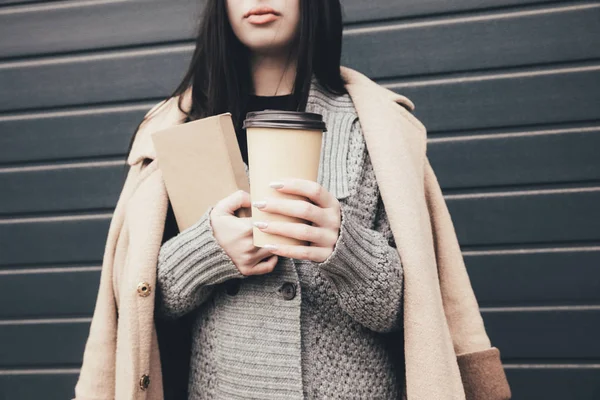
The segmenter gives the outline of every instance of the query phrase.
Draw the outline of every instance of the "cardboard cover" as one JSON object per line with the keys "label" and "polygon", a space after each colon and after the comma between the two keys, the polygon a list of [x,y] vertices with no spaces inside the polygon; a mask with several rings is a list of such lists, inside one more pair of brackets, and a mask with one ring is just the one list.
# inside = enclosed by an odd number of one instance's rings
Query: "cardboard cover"
{"label": "cardboard cover", "polygon": [[[168,194],[180,232],[193,225],[206,211],[210,206],[214,206],[218,201],[240,189],[250,193],[250,186],[230,113],[226,113],[186,123],[155,132],[151,135],[154,143],[158,165],[162,172]],[[240,217],[250,217],[251,208],[242,208],[235,213]]]}

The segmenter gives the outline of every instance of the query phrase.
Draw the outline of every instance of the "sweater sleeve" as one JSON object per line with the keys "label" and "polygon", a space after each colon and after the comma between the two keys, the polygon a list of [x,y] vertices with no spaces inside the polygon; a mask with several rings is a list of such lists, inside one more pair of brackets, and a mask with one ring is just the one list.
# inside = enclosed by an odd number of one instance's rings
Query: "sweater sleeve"
{"label": "sweater sleeve", "polygon": [[[378,188],[376,188],[374,197],[376,206],[370,213],[374,213],[372,220],[364,217],[364,199],[359,196],[352,196],[340,200],[341,208],[341,225],[339,235],[333,251],[325,261],[316,264],[332,284],[342,308],[357,321],[372,330],[380,332],[388,332],[398,330],[403,326],[403,272],[401,262]],[[376,185],[375,177],[368,153],[365,148],[363,166],[359,174],[358,188]]]}
{"label": "sweater sleeve", "polygon": [[176,318],[192,311],[208,299],[214,291],[215,286],[230,279],[238,278],[243,280],[246,276],[241,274],[229,256],[220,245],[214,236],[210,219],[210,213],[214,207],[210,207],[199,219],[196,223],[168,240],[161,246],[158,257],[157,278],[157,316],[162,317]]}

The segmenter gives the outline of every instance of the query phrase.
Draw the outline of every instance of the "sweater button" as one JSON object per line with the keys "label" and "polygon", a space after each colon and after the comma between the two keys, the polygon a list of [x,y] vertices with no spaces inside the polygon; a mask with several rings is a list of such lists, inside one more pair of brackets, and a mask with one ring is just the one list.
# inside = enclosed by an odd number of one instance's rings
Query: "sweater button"
{"label": "sweater button", "polygon": [[226,293],[229,295],[234,296],[239,292],[240,288],[240,283],[238,279],[232,279],[226,283]]}
{"label": "sweater button", "polygon": [[279,291],[282,295],[285,300],[293,300],[296,295],[296,285],[290,282],[286,282],[280,287]]}
{"label": "sweater button", "polygon": [[137,291],[139,296],[143,297],[147,297],[151,292],[151,287],[149,283],[145,282],[140,282],[137,287]]}
{"label": "sweater button", "polygon": [[140,379],[139,384],[141,390],[145,390],[149,387],[150,381],[150,379],[148,375],[144,374]]}

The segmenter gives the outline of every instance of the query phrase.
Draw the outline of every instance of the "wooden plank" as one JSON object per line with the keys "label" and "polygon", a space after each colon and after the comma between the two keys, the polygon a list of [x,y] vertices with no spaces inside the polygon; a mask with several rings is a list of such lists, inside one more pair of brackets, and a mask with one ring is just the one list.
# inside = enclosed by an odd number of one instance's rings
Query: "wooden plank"
{"label": "wooden plank", "polygon": [[9,367],[13,368],[22,366],[29,367],[51,367],[55,365],[68,366],[78,366],[82,360],[82,356],[89,331],[89,321],[78,321],[72,322],[50,323],[0,324],[0,367]]}
{"label": "wooden plank", "polygon": [[[474,79],[465,82],[459,79],[412,86],[407,84],[391,86],[397,91],[406,94],[417,103],[416,115],[421,117],[430,131],[471,129],[517,125],[533,125],[541,123],[600,119],[600,109],[594,105],[600,103],[600,77],[600,66],[595,70],[558,70],[549,74],[485,76],[482,80]],[[71,113],[49,113],[45,116],[26,114],[20,117],[10,117],[0,118],[0,145],[7,150],[0,155],[0,163],[14,162],[23,157],[23,161],[44,160],[124,154],[133,131],[145,113],[155,102],[138,106],[118,108],[82,110],[76,116]],[[571,137],[556,135],[548,138],[544,143],[535,143],[543,147],[544,152],[531,152],[530,157],[546,167],[551,156],[568,157],[568,163],[554,163],[552,168],[558,179],[574,172],[574,176],[589,176],[580,167],[588,163],[590,149],[583,151],[580,159],[573,158],[568,148],[549,147],[556,141],[566,140],[569,145],[574,145],[577,138],[585,136],[592,149],[597,138],[594,132],[582,132]],[[439,172],[449,187],[457,187],[463,179],[471,184],[474,178],[464,169],[462,174],[455,168],[451,174],[444,175],[444,170]],[[456,160],[451,153],[434,154],[433,161],[447,164],[441,157],[449,157],[448,162],[470,163],[469,159],[459,153]],[[490,162],[498,160],[497,156],[489,158],[486,179],[500,181],[509,175],[497,170],[490,172]],[[532,169],[513,174],[512,178],[540,176],[538,171]],[[516,151],[517,146],[511,146],[506,140],[504,149]],[[597,170],[595,162],[591,167],[592,175]],[[576,149],[580,150],[585,144],[578,143]],[[472,152],[470,157],[476,157],[480,152]],[[535,139],[522,138],[520,143]],[[436,152],[436,145],[430,146],[431,151]],[[568,102],[554,100],[564,97]],[[524,155],[524,150],[519,150],[518,155]],[[493,145],[502,145],[497,140]],[[579,167],[570,168],[571,163]],[[64,146],[65,141],[71,145]]]}
{"label": "wooden plank", "polygon": [[[461,246],[506,244],[598,241],[600,237],[596,222],[600,219],[600,188],[504,193],[457,195],[448,196],[447,201]],[[5,250],[0,253],[0,266],[10,266],[65,263],[94,262],[101,260],[110,218],[110,214],[101,214],[90,217],[84,216],[23,220],[13,222],[9,219],[0,223],[0,243]]]}
{"label": "wooden plank", "polygon": [[547,69],[501,74],[488,74],[409,82],[387,85],[393,90],[409,97],[416,105],[415,115],[422,120],[430,132],[437,131],[457,131],[471,129],[533,125],[596,120],[600,119],[600,92],[600,66]]}
{"label": "wooden plank", "polygon": [[536,366],[523,365],[519,368],[513,368],[505,365],[505,370],[510,385],[514,400],[540,399],[549,400],[563,400],[567,399],[588,400],[597,400],[600,396],[600,369],[596,366],[574,365],[567,368],[559,366],[546,365]]}
{"label": "wooden plank", "polygon": [[513,363],[519,360],[596,360],[600,358],[600,343],[597,339],[597,333],[600,328],[600,309],[595,308],[588,310],[574,310],[522,311],[513,311],[509,308],[505,311],[482,311],[485,325],[488,334],[493,345],[499,347],[503,361]]}
{"label": "wooden plank", "polygon": [[51,166],[13,169],[17,172],[0,172],[0,187],[4,188],[8,194],[0,198],[0,214],[6,214],[24,213],[33,211],[38,212],[47,212],[51,211],[66,212],[100,209],[111,209],[115,206],[122,188],[127,171],[125,161],[94,162],[60,165],[54,168]]}
{"label": "wooden plank", "polygon": [[100,214],[90,217],[52,218],[12,223],[5,222],[0,224],[0,246],[3,250],[0,254],[0,266],[16,267],[14,266],[47,264],[52,265],[64,263],[100,263],[103,256],[111,215]]}
{"label": "wooden plank", "polygon": [[459,240],[462,246],[477,245],[492,245],[530,243],[572,242],[596,241],[600,239],[598,224],[600,217],[600,188],[584,189],[511,192],[459,195],[447,196],[447,204],[453,219]]}
{"label": "wooden plank", "polygon": [[483,251],[464,251],[464,256],[471,282],[480,306],[515,306],[581,304],[600,304],[600,247],[589,248],[537,249],[526,249]]}
{"label": "wooden plank", "polygon": [[74,388],[76,384],[79,373],[75,372],[72,373],[35,373],[13,374],[0,375],[0,398],[8,400],[11,399],[34,399],[59,400],[72,399],[74,396]]}
{"label": "wooden plank", "polygon": [[341,0],[345,18],[344,20],[350,22],[361,22],[375,20],[383,20],[427,15],[431,15],[462,12],[471,10],[490,9],[514,6],[523,6],[531,4],[547,3],[551,0],[456,0],[451,2],[444,0],[415,0],[398,2],[397,0],[378,0],[373,2],[366,6],[363,0]]}
{"label": "wooden plank", "polygon": [[485,186],[518,185],[547,183],[578,182],[600,180],[600,162],[596,149],[600,148],[600,126],[531,130],[489,134],[450,136],[442,138],[434,137],[428,141],[428,156],[441,184],[443,189],[470,188]]}
{"label": "wooden plank", "polygon": [[[593,69],[562,69],[529,74],[512,74],[477,77],[465,80],[459,79],[390,85],[392,89],[409,96],[417,105],[416,115],[421,118],[430,131],[441,131],[498,127],[532,125],[543,123],[559,123],[565,121],[588,121],[600,119],[600,108],[595,105],[600,103],[600,66]],[[109,135],[104,145],[98,147],[100,153],[111,154],[128,143],[132,129],[141,119],[142,113],[129,114],[125,112],[106,117],[101,116],[91,121],[87,128],[84,116],[77,118],[67,115],[58,115],[50,126],[57,138],[53,146],[33,146],[19,134],[21,128],[25,128],[32,140],[46,136],[42,143],[51,142],[53,136],[48,136],[45,127],[46,119],[16,120],[9,122],[0,120],[0,131],[9,132],[3,142],[8,141],[15,150],[30,148],[24,155],[30,154],[30,159],[89,155],[95,147],[85,147],[85,140],[100,141],[102,137],[96,134],[102,130]],[[73,147],[64,145],[62,150],[56,150],[62,139],[68,140],[75,135],[80,135]],[[122,87],[112,87],[122,99],[128,96]],[[2,157],[9,161],[14,159],[7,150]],[[96,88],[111,86],[109,81]],[[71,130],[62,130],[62,126],[72,126]],[[125,124],[126,130],[116,124]],[[121,120],[119,115],[125,115],[125,119]],[[121,83],[126,84],[127,78]],[[87,135],[88,129],[91,137]]]}
{"label": "wooden plank", "polygon": [[[205,0],[121,0],[123,1],[94,2],[61,1],[32,6],[14,7],[4,10],[0,9],[0,37],[5,39],[0,46],[0,58],[20,56],[34,54],[42,54],[112,47],[186,40],[192,39]],[[110,21],[110,29],[107,29],[107,21]]]}
{"label": "wooden plank", "polygon": [[57,270],[15,272],[8,274],[0,272],[0,318],[71,317],[75,316],[92,315],[96,300],[100,276],[99,267],[88,267]]}
{"label": "wooden plank", "polygon": [[[479,69],[486,69],[551,63],[561,61],[589,60],[600,56],[600,3],[579,6],[563,5],[548,9],[541,9],[536,12],[524,13],[520,11],[469,17],[460,16],[425,22],[392,23],[382,27],[349,29],[345,35],[343,64],[357,69],[374,78],[432,74]],[[559,34],[568,31],[569,35]]]}
{"label": "wooden plank", "polygon": [[[582,311],[574,311],[531,311],[483,312],[487,331],[493,344],[499,347],[504,362],[512,362],[523,359],[550,360],[566,359],[592,360],[600,358],[600,345],[596,333],[600,327],[600,310]],[[13,367],[26,366],[76,365],[80,362],[89,330],[89,322],[65,322],[57,324],[48,323],[40,324],[10,325],[0,324],[0,366],[9,366]]]}
{"label": "wooden plank", "polygon": [[29,109],[145,99],[165,97],[174,90],[188,64],[193,46],[189,45],[172,46],[101,53],[91,55],[58,57],[45,60],[28,61],[0,64],[0,85],[9,96],[0,96],[0,111]]}
{"label": "wooden plank", "polygon": [[[472,284],[480,306],[515,306],[577,304],[597,304],[600,300],[600,249],[554,250],[521,250],[498,252],[465,252],[465,259]],[[63,268],[59,270],[13,271],[9,273],[0,273],[0,318],[42,318],[79,316],[92,315],[98,288],[100,274],[99,267],[86,268]],[[60,290],[48,290],[48,288],[60,288]]]}
{"label": "wooden plank", "polygon": [[[356,30],[346,38],[344,63],[366,73],[373,78],[406,76],[428,73],[445,73],[475,69],[509,67],[533,63],[565,62],[592,58],[600,55],[600,29],[596,23],[600,13],[598,8],[544,14],[528,17],[502,18],[497,21],[479,20],[450,23],[439,27],[417,25],[408,29]],[[0,64],[0,82],[12,96],[0,98],[0,111],[5,111],[164,97],[176,86],[189,62],[193,48],[192,44],[166,46],[72,56],[53,57],[36,61],[29,60]],[[462,43],[467,36],[473,43],[457,48],[456,43]],[[564,35],[556,33],[568,30],[574,34]],[[389,47],[403,49],[407,51],[389,51]],[[557,23],[561,30],[554,29]],[[534,18],[535,23],[526,18]]]}
{"label": "wooden plank", "polygon": [[[600,391],[600,369],[583,365],[570,368],[553,367],[552,365],[538,367],[525,365],[521,368],[513,368],[509,365],[505,369],[511,388],[514,400],[537,398],[552,400],[576,399],[581,400],[596,400]],[[22,374],[0,375],[0,398],[11,399],[28,399],[38,398],[64,400],[72,397],[78,374],[73,372],[63,374]]]}
{"label": "wooden plank", "polygon": [[[467,188],[486,186],[600,180],[600,165],[595,149],[600,147],[600,128],[553,130],[542,132],[452,137],[430,141],[428,153],[433,166],[444,189]],[[48,211],[99,209],[114,207],[121,188],[125,162],[116,161],[104,163],[84,163],[58,166],[54,169],[52,165],[40,168],[6,170],[0,173],[0,187],[8,188],[7,194],[0,199],[1,214]],[[33,148],[37,150],[38,146],[19,145],[14,147]],[[23,136],[29,145],[29,137]],[[119,135],[118,140],[122,139],[126,135]]]}
{"label": "wooden plank", "polygon": [[[600,163],[595,149],[600,148],[600,127],[591,127],[521,133],[496,134],[452,137],[429,140],[428,153],[443,189],[470,188],[485,186],[591,181],[600,179]],[[0,187],[7,188],[6,195],[0,198],[0,214],[112,208],[116,203],[123,182],[125,163],[118,161],[110,162],[66,164],[62,165],[0,170]],[[43,147],[30,143],[30,136],[23,135],[24,143],[12,147],[37,149]],[[92,156],[93,149],[84,144],[83,138],[79,138],[78,148]],[[124,142],[125,135],[116,135],[112,142]],[[69,146],[53,146],[66,148],[73,152],[79,151]],[[6,151],[7,155],[15,157],[16,152]],[[112,148],[109,143],[104,143],[104,149]]]}
{"label": "wooden plank", "polygon": [[[192,40],[205,0],[157,0],[151,1],[132,0],[115,2],[83,2],[59,1],[32,6],[14,7],[0,11],[0,38],[7,38],[0,46],[0,58],[105,48],[120,46],[130,46],[173,41]],[[434,14],[549,2],[551,0],[487,0],[483,1],[471,0],[460,0],[449,2],[442,0],[433,0],[425,1],[413,0],[400,3],[393,0],[379,0],[367,7],[359,0],[343,1],[344,20],[349,23],[363,21],[411,17]],[[0,5],[13,3],[17,0],[0,0]],[[106,20],[111,21],[111,29],[106,29]],[[23,4],[26,0],[19,0]]]}
{"label": "wooden plank", "polygon": [[116,107],[103,107],[47,113],[37,113],[8,117],[0,117],[0,146],[3,150],[0,154],[0,164],[19,162],[44,161],[79,158],[124,155],[128,148],[131,137],[146,112],[160,100],[154,102]]}

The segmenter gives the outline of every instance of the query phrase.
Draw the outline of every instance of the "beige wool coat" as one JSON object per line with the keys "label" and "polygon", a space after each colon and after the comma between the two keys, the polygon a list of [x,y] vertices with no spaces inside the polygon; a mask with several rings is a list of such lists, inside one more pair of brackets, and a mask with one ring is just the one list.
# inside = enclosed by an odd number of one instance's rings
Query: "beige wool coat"
{"label": "beige wool coat", "polygon": [[[410,100],[379,85],[357,71],[342,66],[342,74],[357,111],[380,191],[404,270],[404,339],[404,348],[406,388],[405,399],[414,400],[502,400],[511,398],[511,392],[501,363],[499,350],[490,343],[464,263],[451,218],[435,175],[426,156],[426,128],[408,111],[415,108]],[[168,197],[150,136],[152,132],[183,122],[185,116],[177,106],[177,97],[158,104],[148,112],[155,114],[139,128],[127,162],[130,168],[110,224],[103,261],[100,285],[79,379],[75,388],[75,400],[140,399],[163,399],[162,375],[154,314],[157,258],[161,244],[168,203]],[[182,98],[184,107],[190,107],[189,89]]]}

